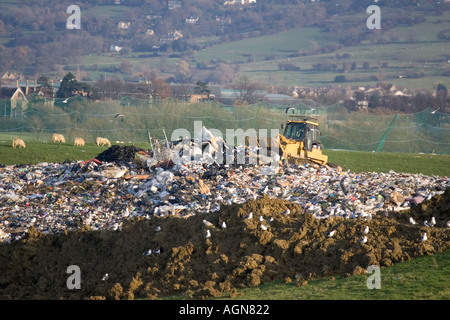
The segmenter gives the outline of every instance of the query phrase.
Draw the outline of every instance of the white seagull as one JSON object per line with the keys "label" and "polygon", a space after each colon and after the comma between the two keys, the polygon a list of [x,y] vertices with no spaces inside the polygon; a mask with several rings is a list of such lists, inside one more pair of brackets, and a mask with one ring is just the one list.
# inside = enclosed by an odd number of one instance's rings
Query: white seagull
{"label": "white seagull", "polygon": [[427,240],[427,234],[425,231],[421,238],[421,242],[423,242]]}
{"label": "white seagull", "polygon": [[205,238],[210,238],[211,236],[211,234],[209,230],[206,230],[206,233]]}
{"label": "white seagull", "polygon": [[415,220],[411,217],[410,216],[409,221],[410,223],[414,225],[416,224]]}
{"label": "white seagull", "polygon": [[117,114],[113,117],[116,118],[120,117],[122,122],[124,121],[124,115],[120,113]]}
{"label": "white seagull", "polygon": [[430,223],[431,226],[434,227],[436,223],[435,217],[432,217]]}
{"label": "white seagull", "polygon": [[328,237],[331,237],[335,234],[336,230],[333,230],[328,233]]}
{"label": "white seagull", "polygon": [[150,248],[149,250],[143,253],[143,255],[146,255],[147,256],[151,255],[152,251]]}
{"label": "white seagull", "polygon": [[290,209],[286,209],[286,210],[282,212],[282,215],[289,215],[290,213]]}
{"label": "white seagull", "polygon": [[360,243],[365,244],[367,241],[367,236],[365,236],[357,241]]}
{"label": "white seagull", "polygon": [[157,226],[154,230],[157,232],[161,231],[161,227],[159,226]]}
{"label": "white seagull", "polygon": [[369,226],[366,226],[364,230],[363,231],[363,235],[364,235],[368,234],[369,230]]}
{"label": "white seagull", "polygon": [[251,219],[252,219],[253,215],[253,212],[251,212],[244,218],[248,220]]}
{"label": "white seagull", "polygon": [[263,216],[260,216],[259,219],[260,222],[263,222],[264,220]]}
{"label": "white seagull", "polygon": [[227,227],[226,223],[225,222],[224,220],[221,225],[222,230],[223,229],[226,229]]}
{"label": "white seagull", "polygon": [[435,114],[440,108],[440,107],[430,112],[431,114]]}
{"label": "white seagull", "polygon": [[210,222],[206,220],[203,220],[203,224],[207,227],[213,227],[214,225]]}
{"label": "white seagull", "polygon": [[267,230],[268,228],[268,227],[262,224],[261,225],[261,229],[263,230]]}
{"label": "white seagull", "polygon": [[109,279],[109,276],[107,272],[102,278],[102,281],[105,281]]}
{"label": "white seagull", "polygon": [[446,225],[448,225],[446,226],[450,228],[450,220],[449,220]]}

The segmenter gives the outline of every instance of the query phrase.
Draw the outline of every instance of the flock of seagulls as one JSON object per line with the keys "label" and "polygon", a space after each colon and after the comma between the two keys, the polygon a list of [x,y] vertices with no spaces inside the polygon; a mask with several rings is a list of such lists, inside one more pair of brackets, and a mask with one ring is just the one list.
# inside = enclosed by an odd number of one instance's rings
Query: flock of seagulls
{"label": "flock of seagulls", "polygon": [[424,223],[425,226],[428,227],[434,227],[436,223],[436,221],[434,217],[433,216],[429,222],[425,220]]}
{"label": "flock of seagulls", "polygon": [[[436,220],[434,216],[433,215],[429,221],[425,220],[423,224],[425,227],[429,227],[431,228],[436,226]],[[427,233],[425,232],[422,233],[420,240],[421,242],[425,242],[428,238]],[[409,219],[409,223],[413,225],[416,225],[417,223],[411,216]],[[450,220],[448,220],[445,227],[450,228]]]}
{"label": "flock of seagulls", "polygon": [[150,249],[144,252],[143,255],[145,256],[149,256],[153,254],[153,253],[156,254],[160,254],[164,252],[162,251],[164,251],[162,246],[160,246],[160,248],[153,250]]}
{"label": "flock of seagulls", "polygon": [[366,226],[363,231],[362,233],[362,237],[357,241],[362,244],[368,243],[367,242],[368,240],[367,235],[369,232],[369,226]]}
{"label": "flock of seagulls", "polygon": [[[358,243],[362,244],[366,244],[368,240],[367,236],[370,229],[368,225],[363,229],[361,237],[358,239]],[[142,254],[145,256],[149,256],[153,254],[161,254],[163,251],[162,245],[160,248],[155,250],[149,249]],[[263,230],[268,230],[269,226],[265,223],[266,221],[263,216],[259,216],[260,228]],[[424,221],[424,225],[427,227],[435,227],[436,223],[435,217],[431,217],[430,221]],[[203,225],[208,228],[215,228],[214,224],[204,219],[203,220]],[[336,230],[332,230],[326,233],[326,235],[329,238],[333,237],[336,233]],[[420,241],[423,242],[427,241],[428,237],[425,231],[421,236]],[[253,218],[253,212],[251,212],[243,218],[246,220],[249,220]],[[211,233],[209,229],[206,229],[205,236],[206,239],[211,238]],[[291,213],[289,209],[287,209],[280,213],[284,216],[288,215]],[[409,224],[416,225],[417,223],[411,216],[409,219]],[[105,281],[109,279],[108,273],[105,273],[101,280]],[[226,229],[227,226],[224,220],[220,225],[221,229]],[[157,226],[154,230],[157,232],[161,231],[161,227]],[[271,222],[274,220],[272,216],[267,222]],[[446,224],[450,229],[450,219]],[[366,216],[366,221],[370,221]]]}

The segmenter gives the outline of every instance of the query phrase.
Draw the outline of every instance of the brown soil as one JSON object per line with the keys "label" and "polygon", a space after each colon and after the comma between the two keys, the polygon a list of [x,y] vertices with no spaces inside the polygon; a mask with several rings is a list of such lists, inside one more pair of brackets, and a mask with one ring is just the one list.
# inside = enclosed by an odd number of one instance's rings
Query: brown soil
{"label": "brown soil", "polygon": [[[219,212],[197,215],[185,219],[170,217],[134,220],[126,222],[121,231],[97,231],[83,230],[56,235],[40,234],[31,229],[24,239],[13,243],[0,245],[0,299],[152,299],[170,295],[186,294],[193,299],[219,297],[224,293],[234,293],[236,288],[255,286],[275,280],[305,281],[326,276],[358,274],[364,273],[369,265],[387,266],[419,256],[434,254],[450,248],[450,229],[445,226],[450,217],[450,188],[445,193],[421,204],[413,209],[399,213],[378,213],[372,220],[335,218],[317,219],[312,215],[304,213],[300,206],[283,200],[265,198],[238,205],[223,207]],[[72,264],[81,268],[81,289],[67,289],[66,282],[69,276],[67,269]],[[370,226],[367,244],[357,243],[365,226]],[[428,220],[434,215],[438,224],[433,228],[424,226],[423,221]],[[162,254],[142,255],[149,249],[154,250],[163,247]],[[268,230],[261,230],[259,216],[265,217]],[[411,215],[416,219],[417,225],[412,225],[407,221]],[[420,242],[422,232],[427,232],[428,240]],[[215,227],[207,228],[202,220],[210,221]],[[325,235],[332,230],[337,230],[333,238]],[[250,220],[243,219],[250,211],[254,217]],[[287,217],[280,213],[289,208],[291,212]],[[110,278],[105,281],[100,280],[106,272]],[[211,237],[205,238],[206,229],[210,229]],[[224,220],[227,229],[219,228]],[[161,231],[154,231],[157,226],[161,226]],[[274,220],[268,223],[271,216]]]}

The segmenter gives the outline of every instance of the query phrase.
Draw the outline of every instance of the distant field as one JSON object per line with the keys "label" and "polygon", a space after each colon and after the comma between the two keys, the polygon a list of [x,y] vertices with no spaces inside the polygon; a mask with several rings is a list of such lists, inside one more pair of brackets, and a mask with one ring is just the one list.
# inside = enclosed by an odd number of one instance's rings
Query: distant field
{"label": "distant field", "polygon": [[[450,65],[445,62],[450,42],[439,40],[437,36],[440,31],[450,28],[450,12],[446,12],[442,15],[426,15],[426,22],[409,26],[403,26],[377,31],[378,36],[372,39],[363,40],[359,45],[343,48],[331,53],[292,57],[300,50],[309,49],[313,41],[320,46],[325,46],[336,42],[328,33],[317,27],[299,28],[280,33],[214,45],[197,51],[190,57],[184,57],[194,69],[198,62],[210,63],[216,61],[222,61],[240,66],[238,74],[246,74],[253,81],[268,85],[283,86],[306,85],[318,86],[332,84],[337,75],[346,75],[347,81],[343,85],[375,85],[381,81],[392,83],[399,87],[434,90],[438,83],[448,84]],[[92,80],[97,80],[103,75],[128,79],[129,75],[106,72],[99,69],[109,66],[119,66],[123,60],[128,60],[136,71],[145,66],[149,69],[161,69],[163,75],[171,75],[176,72],[176,64],[181,58],[168,58],[167,53],[161,52],[159,57],[150,57],[154,52],[133,52],[131,56],[125,56],[109,54],[84,56],[81,64],[69,65],[75,72],[79,66],[85,66]],[[91,14],[107,14],[119,18],[126,12],[119,6],[102,6],[94,9]],[[341,16],[330,18],[337,23],[351,24],[351,20],[356,18],[364,22],[365,14],[355,17]],[[287,62],[301,68],[300,71],[280,71],[277,65],[281,62]],[[336,70],[313,70],[314,64],[329,62],[336,64]],[[356,62],[356,69],[343,74],[343,62]],[[192,42],[203,43],[216,41],[217,37],[188,39]],[[209,70],[195,70],[195,78],[208,78]],[[345,54],[351,55],[348,59],[336,58]],[[361,67],[365,61],[369,63],[369,69]],[[94,65],[98,70],[93,70]]]}
{"label": "distant field", "polygon": [[[446,12],[443,16],[426,15],[427,22],[411,26],[401,26],[385,31],[381,30],[379,37],[387,43],[372,43],[368,40],[356,46],[346,47],[329,54],[318,54],[310,56],[292,57],[286,60],[281,54],[276,60],[263,61],[259,60],[254,62],[241,64],[240,73],[248,74],[251,79],[258,82],[272,84],[270,80],[276,85],[321,85],[333,83],[335,75],[345,75],[348,81],[344,84],[353,85],[374,85],[381,81],[387,81],[401,87],[408,87],[412,89],[434,89],[437,83],[448,83],[448,72],[450,72],[450,64],[446,63],[445,59],[448,53],[449,42],[440,40],[436,37],[439,31],[450,28],[450,13]],[[337,67],[335,71],[321,71],[313,70],[312,65],[326,62],[336,63]],[[279,71],[278,63],[282,61],[286,61],[302,69],[299,71]],[[343,74],[343,62],[356,62],[356,69]],[[271,42],[267,37],[261,37],[253,40],[262,42],[255,46],[257,52],[260,45]],[[279,48],[291,48],[291,54],[296,52],[292,48],[299,44],[293,42]],[[319,43],[324,44],[325,35],[319,32],[317,38]],[[403,76],[423,73],[424,77],[413,78]],[[336,58],[337,55],[343,56],[345,53],[350,55],[349,59]],[[369,69],[361,68],[364,61],[369,63]],[[225,43],[221,50],[228,51]],[[371,79],[374,75],[378,79]],[[297,46],[297,49],[306,47]],[[383,63],[388,65],[382,67]],[[311,34],[315,34],[311,29]]]}
{"label": "distant field", "polygon": [[281,33],[254,38],[249,38],[237,41],[217,45],[207,49],[198,51],[195,55],[195,60],[201,62],[206,62],[219,59],[236,63],[246,63],[247,59],[246,55],[250,54],[254,55],[255,60],[259,61],[264,59],[266,55],[274,55],[281,59],[286,58],[287,56],[296,52],[300,49],[308,49],[311,41],[315,41],[320,45],[326,45],[330,43],[326,38],[319,28],[299,28]]}
{"label": "distant field", "polygon": [[[329,156],[329,162],[340,165],[345,170],[350,170],[354,172],[388,172],[392,170],[396,172],[419,173],[429,175],[450,176],[450,156],[436,155],[392,153],[379,153],[348,151],[325,150],[324,153]],[[11,139],[6,139],[5,134],[0,137],[0,164],[8,165],[19,164],[35,164],[41,162],[61,162],[69,159],[73,161],[86,160],[94,158],[109,147],[98,147],[92,142],[87,142],[84,147],[74,147],[71,142],[59,145],[55,143],[47,142],[27,141],[26,135],[21,137],[26,141],[27,147],[14,149],[11,145]],[[136,143],[135,146],[148,150],[151,146],[147,143]]]}
{"label": "distant field", "polygon": [[[11,140],[0,139],[0,164],[6,165],[21,164],[36,164],[42,162],[49,162],[51,163],[62,162],[66,160],[76,161],[93,159],[109,147],[105,146],[97,146],[92,142],[87,142],[84,147],[74,147],[72,143],[66,143],[59,146],[57,143],[45,142],[28,142],[23,138],[26,142],[26,148],[12,148],[11,144]],[[149,144],[140,143],[135,145],[146,150],[150,148]],[[127,146],[131,144],[123,144]]]}

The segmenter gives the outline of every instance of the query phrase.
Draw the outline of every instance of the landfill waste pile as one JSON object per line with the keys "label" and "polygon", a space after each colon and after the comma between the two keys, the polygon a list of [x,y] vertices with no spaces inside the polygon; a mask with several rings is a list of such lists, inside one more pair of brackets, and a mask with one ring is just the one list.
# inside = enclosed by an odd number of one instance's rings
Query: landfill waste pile
{"label": "landfill waste pile", "polygon": [[134,146],[135,145],[127,146],[114,145],[109,148],[103,152],[97,155],[96,159],[102,162],[112,162],[119,163],[124,162],[126,163],[134,161],[135,155],[138,152],[143,150]]}
{"label": "landfill waste pile", "polygon": [[[185,295],[192,298],[220,297],[223,293],[234,293],[237,288],[254,286],[276,280],[292,281],[301,284],[313,278],[364,273],[369,265],[387,266],[419,256],[441,252],[450,247],[450,178],[400,173],[357,173],[329,167],[310,165],[279,166],[267,163],[267,158],[254,164],[218,163],[209,139],[206,144],[202,140],[170,143],[170,150],[148,151],[126,146],[112,146],[94,159],[86,161],[8,166],[0,167],[0,299],[154,299],[169,295]],[[67,267],[77,265],[82,273],[80,289],[69,289]],[[180,156],[187,145],[197,150]],[[222,149],[236,154],[237,148],[226,147]],[[278,163],[276,156],[271,161]]]}

